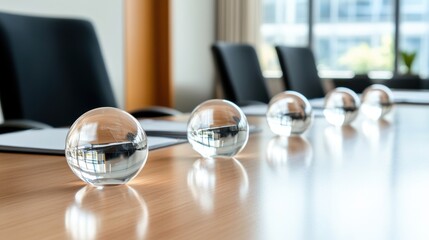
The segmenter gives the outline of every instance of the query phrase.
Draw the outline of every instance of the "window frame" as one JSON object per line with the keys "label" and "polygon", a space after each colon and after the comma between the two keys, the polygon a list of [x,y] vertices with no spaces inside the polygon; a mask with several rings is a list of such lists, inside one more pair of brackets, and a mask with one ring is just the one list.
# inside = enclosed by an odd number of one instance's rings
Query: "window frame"
{"label": "window frame", "polygon": [[[393,50],[394,60],[393,65],[392,74],[395,75],[401,74],[399,69],[400,53],[400,24],[401,26],[400,17],[401,13],[400,8],[401,8],[401,4],[400,0],[392,0],[393,14],[393,27],[394,25],[393,34]],[[307,18],[308,29],[307,40],[307,46],[314,51],[315,44],[314,40],[315,30],[314,32],[315,18],[316,14],[314,7],[316,3],[315,0],[308,0],[307,11],[308,11]],[[268,77],[272,77],[273,74],[268,73]],[[334,79],[335,77],[331,78]]]}

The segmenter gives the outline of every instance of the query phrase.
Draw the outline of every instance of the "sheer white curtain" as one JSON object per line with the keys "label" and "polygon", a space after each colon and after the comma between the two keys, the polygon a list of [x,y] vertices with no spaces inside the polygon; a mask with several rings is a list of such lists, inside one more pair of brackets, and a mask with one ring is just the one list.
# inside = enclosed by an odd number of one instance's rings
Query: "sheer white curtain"
{"label": "sheer white curtain", "polygon": [[256,47],[258,46],[260,39],[261,7],[262,9],[261,0],[217,0],[217,40],[222,41],[242,43],[247,43]]}
{"label": "sheer white curtain", "polygon": [[[262,7],[261,0],[216,0],[217,13],[216,20],[216,40],[219,41],[242,43],[247,43],[253,45],[256,49],[260,41],[260,28]],[[215,95],[219,98],[223,98],[223,91],[219,79],[219,75],[216,78],[216,84]]]}

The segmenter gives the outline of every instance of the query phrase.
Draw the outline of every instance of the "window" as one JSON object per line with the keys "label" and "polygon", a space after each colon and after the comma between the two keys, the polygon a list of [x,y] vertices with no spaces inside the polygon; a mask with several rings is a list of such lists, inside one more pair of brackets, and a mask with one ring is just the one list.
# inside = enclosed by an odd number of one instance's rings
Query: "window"
{"label": "window", "polygon": [[263,23],[261,29],[263,40],[260,51],[260,56],[261,64],[266,75],[275,76],[281,76],[281,71],[278,62],[277,56],[273,47],[275,44],[283,44],[295,46],[304,46],[308,45],[308,0],[263,0],[263,11]]}
{"label": "window", "polygon": [[328,22],[331,17],[331,0],[320,0],[317,2],[316,11],[317,19],[321,22]]}
{"label": "window", "polygon": [[[352,71],[359,74],[366,73],[372,71],[393,71],[393,63],[394,65],[393,52],[393,9],[391,1],[351,0],[332,0],[328,2],[332,13],[329,18],[316,16],[314,22],[314,36],[315,42],[314,49],[316,60],[319,67],[319,71]],[[327,4],[325,0],[315,0],[315,12],[323,13],[324,10],[318,8]],[[330,53],[323,49],[324,46],[319,46],[319,38],[329,41]],[[382,11],[387,8],[390,12]],[[322,56],[320,51],[324,51]]]}
{"label": "window", "polygon": [[[263,17],[263,23],[261,28],[262,42],[260,50],[262,57],[262,65],[264,72],[273,75],[281,75],[273,45],[280,44],[294,46],[307,46],[311,43],[320,74],[325,76],[330,73],[349,72],[359,73],[386,72],[391,74],[395,71],[403,73],[405,69],[400,52],[417,52],[412,69],[414,73],[424,76],[429,76],[429,0],[399,0],[400,16],[395,16],[395,0],[263,0],[264,8]],[[395,29],[396,17],[400,18],[399,31],[399,39],[395,39]],[[309,22],[309,5],[313,5],[313,21]],[[395,51],[395,41],[399,42],[398,51]],[[395,68],[395,59],[399,64]],[[313,30],[309,34],[309,29]]]}
{"label": "window", "polygon": [[[429,9],[429,2],[426,0],[408,0],[401,2],[400,15],[400,29],[399,52],[414,53],[416,54],[415,59],[412,65],[411,73],[417,73],[424,76],[429,76]],[[407,71],[402,58],[399,58],[399,71],[403,73]]]}

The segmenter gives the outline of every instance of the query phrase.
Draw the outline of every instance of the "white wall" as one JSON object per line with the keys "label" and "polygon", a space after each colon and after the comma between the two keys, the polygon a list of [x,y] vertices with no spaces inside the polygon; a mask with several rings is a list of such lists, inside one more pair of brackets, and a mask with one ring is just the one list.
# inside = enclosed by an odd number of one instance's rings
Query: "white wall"
{"label": "white wall", "polygon": [[195,106],[204,101],[214,97],[214,78],[215,70],[210,49],[210,45],[215,41],[215,0],[172,0],[172,31],[173,79],[174,83],[176,108],[182,111],[191,111]]}
{"label": "white wall", "polygon": [[[172,55],[173,79],[176,108],[183,111],[190,111],[197,105],[203,101],[214,97],[214,78],[215,70],[209,46],[215,41],[215,0],[172,0],[171,18],[172,30]],[[120,107],[124,107],[124,38],[123,34],[124,14],[123,0],[0,0],[0,11],[29,14],[55,16],[85,18],[90,20],[95,26],[99,39],[107,69],[109,74],[117,101]]]}
{"label": "white wall", "polygon": [[0,11],[13,13],[17,13],[66,17],[79,18],[83,18],[89,20],[94,24],[101,46],[103,55],[116,99],[121,108],[124,104],[124,52],[123,47],[124,43],[123,38],[123,0],[0,0]]}

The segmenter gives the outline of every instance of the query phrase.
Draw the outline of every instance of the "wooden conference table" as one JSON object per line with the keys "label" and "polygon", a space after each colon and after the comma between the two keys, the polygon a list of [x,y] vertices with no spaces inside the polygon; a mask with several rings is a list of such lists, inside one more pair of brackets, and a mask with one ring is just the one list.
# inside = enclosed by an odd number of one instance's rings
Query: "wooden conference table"
{"label": "wooden conference table", "polygon": [[260,125],[264,131],[252,134],[245,149],[233,159],[203,160],[187,143],[151,151],[146,165],[138,177],[125,186],[109,187],[100,190],[86,185],[71,172],[63,156],[9,153],[0,153],[0,239],[367,239],[429,239],[429,106],[397,105],[386,121],[372,122],[360,118],[349,127],[338,129],[329,126],[323,118],[316,118],[311,127],[303,137],[296,137],[283,141],[269,131],[264,118],[250,117],[250,122]]}

